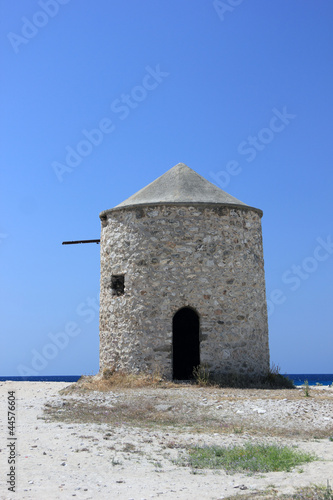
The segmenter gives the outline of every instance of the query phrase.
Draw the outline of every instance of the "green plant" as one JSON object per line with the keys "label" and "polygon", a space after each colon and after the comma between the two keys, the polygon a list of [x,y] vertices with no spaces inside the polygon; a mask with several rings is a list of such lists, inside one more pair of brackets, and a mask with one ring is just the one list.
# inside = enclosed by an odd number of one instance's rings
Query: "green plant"
{"label": "green plant", "polygon": [[244,430],[243,426],[239,427],[233,427],[233,432],[236,434],[241,434],[245,431]]}
{"label": "green plant", "polygon": [[331,487],[330,488],[329,480],[327,480],[327,487],[325,493],[325,497],[327,497],[323,500],[333,500],[333,491]]}
{"label": "green plant", "polygon": [[305,463],[315,460],[316,456],[306,453],[300,452],[286,446],[280,447],[276,445],[258,445],[246,444],[245,446],[223,447],[214,446],[194,447],[189,450],[189,460],[188,464],[193,468],[206,468],[215,469],[222,468],[230,473],[240,471],[253,472],[289,471],[296,466]]}
{"label": "green plant", "polygon": [[205,386],[210,385],[211,381],[210,380],[210,372],[207,365],[203,364],[199,365],[193,369],[193,375],[195,379],[197,384],[201,386]]}
{"label": "green plant", "polygon": [[263,380],[263,383],[271,388],[284,388],[291,389],[295,388],[293,381],[288,378],[288,377],[281,374],[279,365],[275,365],[273,362],[266,376]]}
{"label": "green plant", "polygon": [[305,380],[304,383],[304,389],[303,387],[304,392],[304,396],[306,397],[310,397],[310,390],[308,380]]}
{"label": "green plant", "polygon": [[333,491],[329,483],[329,480],[327,480],[327,484],[326,491],[324,493],[324,500],[333,500]]}

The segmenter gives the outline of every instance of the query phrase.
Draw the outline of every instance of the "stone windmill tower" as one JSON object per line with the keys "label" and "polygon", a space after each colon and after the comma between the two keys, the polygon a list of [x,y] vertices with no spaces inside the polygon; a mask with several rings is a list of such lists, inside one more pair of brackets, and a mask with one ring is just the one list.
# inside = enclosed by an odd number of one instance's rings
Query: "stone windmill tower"
{"label": "stone windmill tower", "polygon": [[153,372],[157,370],[169,379],[187,379],[192,377],[193,368],[201,363],[207,365],[212,373],[266,374],[269,368],[269,349],[261,223],[262,211],[247,205],[231,196],[199,175],[183,163],[179,163],[153,182],[117,206],[100,214],[101,225],[100,364],[100,371],[109,368],[131,372]]}

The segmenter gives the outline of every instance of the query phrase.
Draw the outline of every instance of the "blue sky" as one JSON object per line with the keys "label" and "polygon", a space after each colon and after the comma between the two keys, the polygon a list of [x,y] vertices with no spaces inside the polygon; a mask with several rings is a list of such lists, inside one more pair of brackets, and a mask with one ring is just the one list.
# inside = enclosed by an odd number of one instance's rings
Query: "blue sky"
{"label": "blue sky", "polygon": [[99,245],[61,246],[63,240],[100,238],[100,211],[113,207],[181,161],[240,200],[263,210],[263,234],[270,337],[271,360],[287,373],[332,373],[333,334],[332,330],[333,266],[332,195],[333,31],[333,3],[321,1],[233,0],[167,0],[123,1],[28,0],[1,3],[0,43],[2,72],[1,87],[1,216],[0,225],[1,289],[1,330],[0,375],[92,374],[98,372],[98,345]]}

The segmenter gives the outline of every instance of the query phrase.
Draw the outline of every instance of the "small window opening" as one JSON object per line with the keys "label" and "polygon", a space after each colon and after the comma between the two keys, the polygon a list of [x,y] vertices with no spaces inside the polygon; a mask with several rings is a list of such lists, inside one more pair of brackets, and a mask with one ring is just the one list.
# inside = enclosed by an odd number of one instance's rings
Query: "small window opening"
{"label": "small window opening", "polygon": [[119,296],[124,294],[124,275],[112,275],[111,280],[111,285],[112,295],[114,295]]}

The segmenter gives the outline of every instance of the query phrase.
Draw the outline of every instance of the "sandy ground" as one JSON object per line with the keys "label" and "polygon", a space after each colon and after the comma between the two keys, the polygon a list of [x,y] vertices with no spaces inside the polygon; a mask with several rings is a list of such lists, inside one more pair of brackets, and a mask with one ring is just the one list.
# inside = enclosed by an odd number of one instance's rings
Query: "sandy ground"
{"label": "sandy ground", "polygon": [[[299,429],[324,431],[333,428],[333,388],[312,389],[318,397],[309,398],[289,396],[300,391],[245,391],[192,389],[188,388],[161,390],[134,389],[129,391],[116,390],[109,394],[95,392],[81,395],[59,396],[59,390],[69,385],[65,383],[31,382],[2,382],[0,386],[1,439],[0,444],[0,499],[7,499],[123,499],[219,499],[252,491],[261,491],[273,485],[280,492],[289,493],[299,486],[333,483],[333,442],[327,438],[283,436],[283,429]],[[190,431],[172,427],[149,426],[136,427],[120,421],[115,426],[110,424],[49,422],[43,418],[44,405],[54,406],[71,405],[75,399],[85,399],[101,406],[111,408],[134,395],[138,398],[150,398],[157,412],[176,412],[179,401],[191,412],[196,411],[227,423],[234,422],[234,432],[199,432],[197,428]],[[320,459],[291,471],[249,475],[243,474],[228,475],[223,471],[194,471],[189,467],[176,465],[174,461],[186,456],[186,447],[191,444],[215,444],[219,445],[242,444],[249,442],[271,442],[298,446],[300,450],[315,453]],[[7,419],[8,391],[16,391],[16,492],[11,494],[6,483],[9,468],[8,459],[9,453]],[[266,432],[248,432],[248,422],[259,429],[266,429]],[[177,399],[176,404],[171,403],[173,396]]]}

